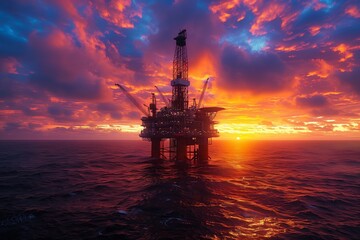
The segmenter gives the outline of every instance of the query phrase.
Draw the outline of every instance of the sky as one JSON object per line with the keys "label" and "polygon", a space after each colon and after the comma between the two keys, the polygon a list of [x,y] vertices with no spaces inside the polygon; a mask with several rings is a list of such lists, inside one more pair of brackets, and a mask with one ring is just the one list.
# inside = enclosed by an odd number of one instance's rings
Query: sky
{"label": "sky", "polygon": [[[174,38],[181,29],[187,29],[187,48],[189,61],[190,99],[199,98],[205,79],[212,77],[204,99],[204,106],[219,106],[227,109],[218,113],[217,118],[221,139],[298,139],[319,140],[360,139],[360,2],[355,0],[228,0],[224,1],[186,0],[13,0],[0,2],[0,139],[139,139],[141,113],[128,101],[126,97],[114,84],[120,82],[142,104],[148,104],[155,85],[169,98],[171,93],[172,62],[175,48]],[[163,105],[158,95],[158,105]]]}

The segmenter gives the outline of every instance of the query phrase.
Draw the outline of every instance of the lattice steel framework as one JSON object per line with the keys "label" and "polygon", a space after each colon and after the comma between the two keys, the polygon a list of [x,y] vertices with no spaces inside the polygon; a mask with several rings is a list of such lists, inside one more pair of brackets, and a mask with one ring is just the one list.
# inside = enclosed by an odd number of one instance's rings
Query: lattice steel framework
{"label": "lattice steel framework", "polygon": [[172,108],[175,110],[181,110],[188,109],[188,88],[189,84],[188,77],[188,63],[186,43],[186,30],[182,30],[174,40],[176,40],[176,46],[173,63],[173,80],[171,83],[172,87]]}

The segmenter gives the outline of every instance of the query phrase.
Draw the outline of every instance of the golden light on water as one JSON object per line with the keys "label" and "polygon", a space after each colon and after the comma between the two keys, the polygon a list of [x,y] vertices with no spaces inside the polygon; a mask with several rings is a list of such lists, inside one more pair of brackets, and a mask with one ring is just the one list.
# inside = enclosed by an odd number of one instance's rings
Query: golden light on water
{"label": "golden light on water", "polygon": [[247,226],[239,226],[235,228],[235,230],[229,232],[230,235],[240,239],[257,239],[270,238],[275,236],[281,233],[286,233],[286,225],[290,226],[294,225],[293,221],[289,220],[288,221],[280,220],[274,217],[254,217],[252,218],[246,218],[245,222],[247,223]]}

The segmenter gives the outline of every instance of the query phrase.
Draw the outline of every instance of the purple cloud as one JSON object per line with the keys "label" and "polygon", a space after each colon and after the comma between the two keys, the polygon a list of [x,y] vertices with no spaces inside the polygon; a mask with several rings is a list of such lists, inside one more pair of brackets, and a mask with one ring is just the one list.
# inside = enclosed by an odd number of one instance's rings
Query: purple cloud
{"label": "purple cloud", "polygon": [[296,99],[296,104],[301,107],[319,108],[324,107],[329,105],[329,103],[326,97],[322,95],[312,95],[314,96],[298,97]]}

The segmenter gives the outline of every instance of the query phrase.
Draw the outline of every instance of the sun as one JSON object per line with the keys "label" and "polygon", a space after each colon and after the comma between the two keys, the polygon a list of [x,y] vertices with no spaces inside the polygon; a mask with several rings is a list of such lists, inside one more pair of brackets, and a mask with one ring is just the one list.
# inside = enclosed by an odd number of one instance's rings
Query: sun
{"label": "sun", "polygon": [[241,140],[241,138],[240,137],[236,137],[236,140]]}

